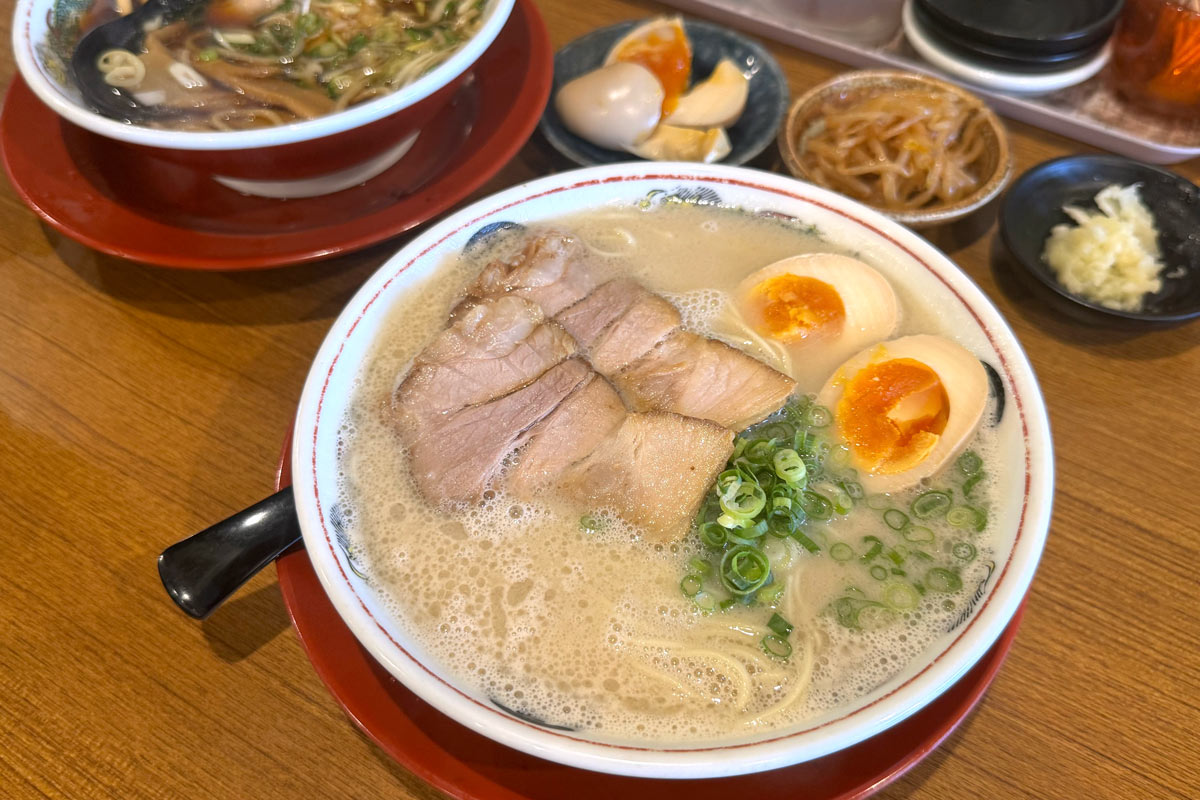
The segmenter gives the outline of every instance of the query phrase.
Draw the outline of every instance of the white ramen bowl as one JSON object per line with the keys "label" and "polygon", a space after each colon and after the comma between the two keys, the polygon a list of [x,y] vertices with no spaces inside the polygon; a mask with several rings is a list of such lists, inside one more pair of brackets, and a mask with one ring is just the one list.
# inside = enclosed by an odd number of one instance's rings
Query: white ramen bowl
{"label": "white ramen bowl", "polygon": [[[80,0],[17,0],[12,27],[12,49],[21,76],[37,96],[64,119],[90,131],[125,144],[155,149],[157,155],[215,175],[274,182],[325,177],[336,180],[342,173],[388,155],[393,163],[408,149],[399,147],[453,97],[469,70],[500,33],[512,10],[515,0],[488,0],[479,30],[444,62],[419,79],[385,96],[306,121],[247,131],[194,132],[157,129],[110,119],[89,108],[67,75],[67,56],[55,42],[54,31],[65,23],[55,21],[55,13],[68,20],[88,5]],[[239,185],[239,189],[253,192],[251,187]]]}
{"label": "white ramen bowl", "polygon": [[[875,211],[826,190],[782,176],[729,166],[643,162],[608,165],[558,174],[515,187],[469,206],[427,230],[381,267],[350,302],[331,329],[308,375],[297,415],[292,460],[297,508],[309,557],[336,610],[370,653],[408,688],[456,721],[501,743],[533,755],[580,768],[642,777],[695,778],[732,775],[777,768],[822,756],[869,738],[916,712],[956,682],[992,646],[1020,604],[1033,577],[1048,530],[1053,488],[1052,447],[1045,407],[1032,368],[1009,326],[979,288],[942,253],[922,238]],[[793,727],[693,746],[614,742],[586,733],[555,730],[518,718],[496,706],[486,695],[462,686],[418,646],[358,573],[345,548],[340,514],[332,509],[337,496],[339,426],[354,391],[356,375],[395,302],[438,272],[482,228],[504,222],[531,223],[598,208],[660,201],[669,196],[785,215],[817,226],[827,240],[850,248],[938,310],[958,341],[996,368],[1003,381],[1007,407],[997,428],[1001,484],[993,514],[996,562],[953,627],[892,678],[853,702]]]}

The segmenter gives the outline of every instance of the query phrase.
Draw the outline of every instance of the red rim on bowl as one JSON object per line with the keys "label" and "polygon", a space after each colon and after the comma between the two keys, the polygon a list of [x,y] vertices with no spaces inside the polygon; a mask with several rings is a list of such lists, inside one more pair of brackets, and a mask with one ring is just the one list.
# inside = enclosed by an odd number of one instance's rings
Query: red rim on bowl
{"label": "red rim on bowl", "polygon": [[[306,199],[278,200],[245,196],[215,183],[209,176],[138,153],[138,148],[95,135],[65,121],[40,102],[20,78],[13,80],[0,113],[0,154],[13,187],[24,202],[56,230],[103,253],[161,266],[216,270],[255,269],[316,260],[361,249],[407,231],[453,206],[496,174],[528,140],[550,93],[552,50],[545,26],[533,0],[517,0],[506,26],[472,69],[474,79],[419,137],[412,151],[396,165],[364,184],[333,194]],[[414,172],[414,165],[438,165],[432,175]],[[126,180],[131,169],[137,169],[138,184]]]}
{"label": "red rim on bowl", "polygon": [[[304,549],[297,548],[277,560],[276,569],[283,599],[306,654],[319,677],[352,721],[394,760],[431,785],[457,800],[559,800],[569,792],[575,800],[724,800],[730,797],[804,797],[810,800],[863,800],[898,779],[936,749],[974,709],[996,676],[1015,639],[1025,607],[1021,605],[998,640],[964,677],[923,709],[880,734],[834,754],[781,769],[725,778],[674,780],[636,778],[587,771],[536,758],[493,741],[449,719],[408,690],[366,652],[329,602]],[[291,437],[289,431],[275,478],[276,489],[291,485]]]}

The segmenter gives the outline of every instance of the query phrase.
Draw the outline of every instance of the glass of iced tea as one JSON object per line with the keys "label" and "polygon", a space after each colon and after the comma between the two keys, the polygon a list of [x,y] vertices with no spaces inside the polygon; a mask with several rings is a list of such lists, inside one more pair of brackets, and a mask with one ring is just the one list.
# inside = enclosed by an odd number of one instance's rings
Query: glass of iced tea
{"label": "glass of iced tea", "polygon": [[1147,109],[1172,116],[1200,117],[1200,0],[1127,0],[1114,37],[1112,75],[1117,90],[1128,100]]}

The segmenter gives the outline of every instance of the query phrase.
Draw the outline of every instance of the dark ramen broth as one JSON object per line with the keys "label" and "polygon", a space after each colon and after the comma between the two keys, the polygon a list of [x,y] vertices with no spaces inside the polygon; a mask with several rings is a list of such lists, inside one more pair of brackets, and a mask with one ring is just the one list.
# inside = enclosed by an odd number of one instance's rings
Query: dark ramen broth
{"label": "dark ramen broth", "polygon": [[[195,19],[173,22],[147,34],[142,53],[113,49],[102,54],[97,65],[108,83],[133,95],[141,105],[155,111],[152,127],[185,130],[234,130],[266,127],[320,117],[387,94],[418,79],[450,57],[479,28],[484,12],[484,0],[213,0]],[[115,15],[108,0],[100,0],[81,21],[81,32]]]}

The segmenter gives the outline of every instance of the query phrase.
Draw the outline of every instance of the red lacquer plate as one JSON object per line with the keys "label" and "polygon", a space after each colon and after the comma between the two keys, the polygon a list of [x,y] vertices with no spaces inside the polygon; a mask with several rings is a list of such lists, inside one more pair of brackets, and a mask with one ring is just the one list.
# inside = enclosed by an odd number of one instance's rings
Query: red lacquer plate
{"label": "red lacquer plate", "polygon": [[[371,657],[345,625],[326,596],[304,550],[298,547],[277,560],[276,567],[282,595],[302,644],[318,675],[351,719],[392,758],[431,785],[458,800],[606,800],[727,800],[732,797],[801,797],[807,800],[862,800],[890,784],[932,752],[972,711],[998,672],[1014,640],[1024,611],[1023,603],[994,645],[957,683],[920,711],[880,734],[834,754],[786,768],[735,777],[677,781],[637,778],[590,772],[539,759],[497,743],[451,720],[410,692]],[[276,476],[276,489],[290,485],[291,436],[289,432]]]}
{"label": "red lacquer plate", "polygon": [[411,150],[392,168],[361,185],[322,197],[282,200],[246,196],[218,184],[207,175],[148,156],[143,150],[90,133],[65,121],[38,100],[18,76],[10,86],[0,116],[0,153],[10,180],[22,200],[53,228],[103,253],[161,266],[224,270],[263,268],[316,260],[360,249],[407,231],[453,206],[492,177],[528,141],[548,98],[552,73],[552,50],[546,28],[532,0],[517,0],[507,25],[471,70],[475,77],[424,130]]}

